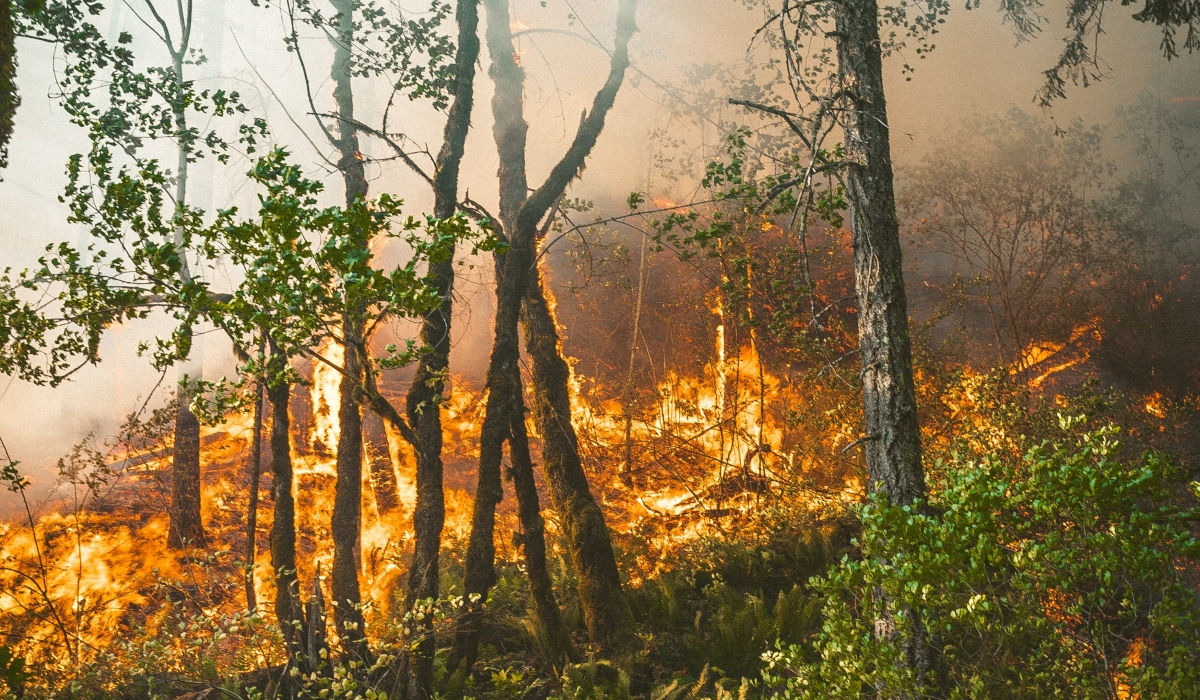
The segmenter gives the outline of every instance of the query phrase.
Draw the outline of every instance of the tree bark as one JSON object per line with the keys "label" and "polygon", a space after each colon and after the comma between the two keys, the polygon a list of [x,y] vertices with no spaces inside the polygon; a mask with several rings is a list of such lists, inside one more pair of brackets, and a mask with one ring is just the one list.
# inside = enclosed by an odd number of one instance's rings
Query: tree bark
{"label": "tree bark", "polygon": [[[346,650],[365,662],[369,656],[361,605],[361,594],[358,576],[361,566],[362,445],[361,406],[358,398],[363,370],[359,355],[351,346],[346,348],[339,411],[340,430],[337,449],[337,473],[335,499],[331,522],[331,531],[334,547],[334,559],[332,572],[333,612],[335,626]],[[361,323],[356,318],[343,322],[353,330],[361,330]]]}
{"label": "tree bark", "polygon": [[[200,510],[201,493],[200,446],[200,428],[198,420],[190,408],[187,387],[181,384],[177,397],[177,408],[174,441],[172,504],[168,548],[181,550],[186,544],[202,547],[205,543]],[[185,16],[181,14],[180,46],[177,50],[168,39],[167,48],[173,60],[175,94],[171,105],[177,141],[177,165],[174,197],[176,222],[174,228],[173,244],[180,257],[180,281],[185,284],[192,280],[186,249],[184,228],[182,219],[187,209],[188,179],[191,148],[184,136],[187,131],[184,68],[191,28],[191,11]],[[193,339],[190,327],[187,331],[185,360],[191,354]]]}
{"label": "tree bark", "polygon": [[509,439],[511,467],[509,473],[517,497],[519,517],[522,530],[517,540],[523,551],[536,620],[541,634],[545,635],[545,648],[559,653],[559,657],[547,659],[555,668],[561,668],[564,663],[580,661],[579,655],[563,622],[556,598],[547,564],[544,521],[541,514],[525,422],[525,406],[518,373],[514,405],[510,417]]}
{"label": "tree bark", "polygon": [[300,600],[296,564],[296,519],[291,448],[289,404],[291,393],[291,385],[281,382],[267,387],[267,393],[272,412],[271,431],[271,462],[274,509],[270,541],[271,560],[276,586],[275,614],[285,640],[289,659],[292,663],[303,667],[306,659],[306,633]]}
{"label": "tree bark", "polygon": [[[515,390],[519,391],[517,326],[526,294],[542,299],[536,268],[535,249],[538,224],[578,174],[599,137],[628,67],[628,44],[636,28],[635,18],[636,0],[620,0],[614,49],[606,82],[596,94],[590,114],[585,113],[571,146],[552,170],[546,181],[528,199],[525,169],[526,131],[522,97],[524,74],[515,60],[507,1],[485,0],[489,17],[488,38],[496,93],[493,102],[495,121],[494,134],[501,157],[500,176],[501,215],[509,240],[497,291],[496,341],[488,374],[489,385],[505,386],[505,402],[497,402],[496,426],[511,427]],[[622,640],[633,617],[622,590],[607,526],[591,494],[580,462],[571,419],[567,385],[569,372],[558,348],[557,329],[544,304],[525,315],[526,343],[534,362],[533,375],[538,404],[535,408],[543,438],[544,468],[554,504],[567,527],[571,553],[579,572],[579,591],[589,634],[594,641],[609,645]],[[561,415],[547,402],[563,399]],[[563,371],[554,371],[556,357]],[[489,394],[489,417],[493,407]]]}
{"label": "tree bark", "polygon": [[202,547],[206,544],[201,515],[200,423],[190,408],[190,398],[186,387],[181,382],[176,398],[177,403],[172,466],[172,483],[168,547],[172,549],[182,549],[186,547]]}
{"label": "tree bark", "polygon": [[[893,505],[907,505],[926,496],[915,393],[900,240],[896,212],[876,0],[859,0],[834,4],[839,77],[849,107],[843,113],[847,159],[844,178],[853,238],[856,288],[859,307],[859,339],[862,362],[865,444],[869,483],[872,490],[884,494]],[[936,687],[935,672],[937,657],[917,610],[907,609],[907,629],[899,629],[893,616],[876,621],[876,634],[901,640],[909,670],[928,688]],[[904,697],[924,697],[924,689],[916,688]]]}
{"label": "tree bark", "polygon": [[836,16],[840,80],[850,105],[843,115],[848,161],[844,178],[852,230],[859,315],[859,326],[868,473],[873,489],[887,494],[893,504],[905,505],[925,496],[925,482],[923,473],[899,232],[895,205],[889,133],[883,84],[877,8],[874,0],[838,3]]}
{"label": "tree bark", "polygon": [[249,496],[246,531],[247,535],[246,552],[245,556],[246,578],[245,588],[248,611],[253,611],[258,607],[254,582],[254,569],[256,557],[257,515],[259,500],[259,491],[261,472],[263,412],[264,390],[260,379],[256,384],[256,395],[253,417],[251,448]]}
{"label": "tree bark", "polygon": [[[340,382],[338,411],[340,429],[337,448],[337,475],[335,500],[331,523],[334,552],[332,579],[333,609],[335,626],[348,652],[365,662],[368,655],[359,581],[361,550],[362,459],[361,396],[362,374],[366,369],[355,348],[364,333],[363,310],[348,284],[346,306],[342,321],[344,352],[344,372]],[[350,208],[367,197],[368,187],[356,129],[352,125],[355,108],[352,81],[352,49],[354,38],[354,4],[346,0],[334,0],[333,5],[339,17],[331,73],[334,83],[333,95],[338,115],[338,136],[335,145],[339,153],[339,165],[344,181],[346,206]]]}
{"label": "tree bark", "polygon": [[[470,535],[465,564],[464,591],[467,601],[448,660],[451,669],[457,669],[464,659],[468,669],[474,664],[483,612],[489,590],[496,580],[494,537],[495,509],[502,497],[501,468],[503,446],[510,429],[509,415],[513,407],[514,377],[518,377],[519,345],[517,331],[522,274],[532,260],[526,247],[494,255],[497,305],[494,327],[494,342],[486,377],[487,400],[480,438],[480,456]],[[501,152],[499,173],[501,222],[497,229],[500,236],[512,225],[526,194],[524,155],[526,124],[523,118],[523,71],[513,59],[508,0],[484,0],[488,20],[486,36],[491,62],[489,73],[497,87],[492,100],[494,137]],[[508,298],[515,294],[517,298],[515,306]],[[522,270],[511,272],[518,265]]]}
{"label": "tree bark", "polygon": [[[450,328],[453,307],[454,257],[453,250],[446,260],[430,263],[427,276],[442,300],[439,307],[422,315],[420,340],[429,350],[420,357],[406,401],[406,413],[414,434],[417,467],[414,524],[415,541],[406,594],[406,608],[411,610],[418,601],[437,598],[439,594],[439,549],[445,514],[443,486],[441,403],[449,366]],[[457,210],[459,172],[473,105],[475,64],[479,55],[478,22],[478,0],[458,0],[456,11],[458,38],[455,61],[454,96],[450,106],[433,184],[435,216],[442,220],[452,217]],[[436,648],[432,619],[427,617],[419,622],[419,638],[408,664],[405,694],[411,700],[425,700],[433,695],[433,665]]]}
{"label": "tree bark", "polygon": [[560,351],[557,325],[542,293],[541,280],[535,278],[529,286],[522,312],[527,347],[531,358],[535,398],[533,413],[542,437],[543,471],[554,508],[561,518],[578,581],[577,588],[589,636],[595,642],[612,646],[624,644],[630,632],[632,613],[623,592],[609,532],[601,510],[592,495],[580,460],[576,436],[571,419],[569,383],[570,369]]}

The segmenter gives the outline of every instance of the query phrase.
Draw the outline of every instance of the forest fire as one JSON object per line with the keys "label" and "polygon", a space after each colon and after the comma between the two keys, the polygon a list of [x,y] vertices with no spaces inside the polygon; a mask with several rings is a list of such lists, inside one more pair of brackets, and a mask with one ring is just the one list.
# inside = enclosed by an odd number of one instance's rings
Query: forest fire
{"label": "forest fire", "polygon": [[[684,14],[634,0],[589,3],[458,0],[406,6],[338,0],[243,6],[43,0],[0,4],[0,167],[19,184],[14,257],[0,265],[0,389],[5,520],[0,523],[0,700],[465,700],[824,700],[862,697],[1200,697],[1200,335],[1199,126],[1188,83],[1121,92],[1111,115],[1062,103],[1100,78],[1097,38],[1117,22],[1093,0],[1069,8],[1066,46],[1035,99],[1064,119],[1014,108],[955,115],[933,83],[972,74],[987,42],[971,35],[969,61],[948,3],[744,2]],[[14,146],[18,47],[23,91],[50,96],[53,143]],[[1173,57],[1177,32],[1200,37],[1200,10],[1134,14],[1165,33],[1159,49]],[[1020,39],[1032,39],[1052,21],[1006,5],[1003,16]],[[905,55],[933,59],[909,84],[884,79]]]}

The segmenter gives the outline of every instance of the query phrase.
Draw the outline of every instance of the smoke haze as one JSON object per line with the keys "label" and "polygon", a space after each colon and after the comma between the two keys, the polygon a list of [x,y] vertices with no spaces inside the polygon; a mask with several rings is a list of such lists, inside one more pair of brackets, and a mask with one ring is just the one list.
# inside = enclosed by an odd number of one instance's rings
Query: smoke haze
{"label": "smoke haze", "polygon": [[[755,3],[707,0],[642,0],[632,51],[637,74],[631,73],[586,169],[567,195],[594,201],[598,213],[623,211],[625,197],[633,190],[685,200],[695,189],[695,178],[666,179],[654,161],[665,150],[652,131],[669,126],[682,143],[672,153],[712,153],[722,136],[701,120],[680,119],[691,101],[723,101],[720,84],[689,84],[685,76],[708,64],[734,66],[745,60],[748,39],[763,17]],[[887,80],[894,153],[901,173],[969,115],[1004,113],[1012,104],[1034,112],[1033,97],[1061,48],[1062,8],[1051,4],[1043,35],[1020,45],[994,6],[964,12],[958,4],[935,39],[938,48],[908,76],[902,73],[900,56],[891,58]],[[173,387],[174,369],[163,378],[135,353],[138,345],[169,329],[163,318],[116,327],[105,335],[101,365],[82,370],[65,386],[51,390],[4,378],[0,391],[0,436],[42,494],[53,484],[53,462],[86,434],[109,435],[159,387],[151,406],[159,406]],[[65,182],[64,167],[69,155],[86,150],[87,141],[52,98],[56,58],[47,44],[18,39],[21,98],[9,167],[0,186],[0,263],[16,271],[35,264],[46,244],[62,240],[86,245],[86,231],[67,223],[68,208],[57,200]],[[614,0],[516,0],[514,4],[523,48],[519,59],[528,72],[527,116],[530,121],[528,164],[531,186],[536,186],[568,145],[582,110],[588,107],[608,68],[607,53],[580,36],[611,42]],[[239,89],[254,115],[266,117],[277,143],[286,144],[309,174],[322,175],[330,204],[341,196],[337,177],[310,143],[322,144],[304,98],[303,76],[294,55],[284,50],[281,12],[237,0],[198,2],[199,40],[210,62],[199,68],[199,82]],[[1108,22],[1101,46],[1108,78],[1090,88],[1073,87],[1052,113],[1057,121],[1109,125],[1116,106],[1131,103],[1144,93],[1183,116],[1200,117],[1200,59],[1188,55],[1167,63],[1159,53],[1159,30],[1127,19],[1133,8],[1121,8]],[[491,260],[478,256],[458,281],[452,369],[480,383],[491,341]],[[480,76],[461,189],[495,211],[497,158],[491,132],[491,82]],[[209,211],[234,205],[252,211],[255,195],[238,175],[249,166],[244,159],[223,170],[208,159],[196,169],[194,204]],[[368,170],[373,195],[386,191],[402,197],[413,215],[431,209],[430,190],[417,176],[394,162],[372,162]],[[434,151],[440,146],[443,117],[426,104],[398,102],[391,114],[391,128]],[[112,38],[124,30],[134,34],[137,54],[155,63],[166,63],[164,54],[129,10],[121,5],[101,22]],[[331,85],[320,77],[332,52],[325,37],[301,35],[318,111],[332,105]],[[379,124],[389,90],[381,81],[359,80],[356,97],[362,121]],[[217,333],[207,333],[200,348],[205,376],[216,377],[233,369],[228,343]],[[386,146],[364,137],[367,158],[388,158]],[[691,174],[704,171],[699,159],[673,166]],[[403,250],[385,252],[382,262],[400,260]],[[405,10],[420,10],[416,0],[401,0]],[[217,269],[203,273],[217,280],[228,272]],[[5,493],[0,512],[15,506]],[[734,119],[740,108],[724,107]]]}

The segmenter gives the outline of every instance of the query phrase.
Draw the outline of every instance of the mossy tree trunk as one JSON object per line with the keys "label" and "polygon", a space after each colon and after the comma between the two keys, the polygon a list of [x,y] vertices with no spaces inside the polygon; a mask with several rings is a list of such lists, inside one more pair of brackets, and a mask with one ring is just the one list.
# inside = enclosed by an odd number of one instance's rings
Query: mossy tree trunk
{"label": "mossy tree trunk", "polygon": [[268,386],[267,395],[271,408],[271,431],[270,435],[273,509],[273,521],[270,536],[270,551],[276,589],[275,612],[278,624],[283,634],[290,662],[303,670],[306,665],[307,652],[306,647],[307,636],[300,596],[296,565],[296,509],[293,487],[289,404],[291,396],[291,386],[283,381]]}
{"label": "mossy tree trunk", "polygon": [[[528,197],[525,159],[527,128],[523,114],[524,72],[515,61],[508,4],[503,0],[484,0],[488,13],[488,44],[492,62],[494,133],[500,155],[501,218],[509,247],[502,259],[498,257],[495,339],[487,377],[489,396],[481,445],[479,482],[468,558],[466,592],[484,599],[494,580],[494,515],[500,492],[501,445],[523,415],[518,367],[520,322],[524,298],[537,286],[536,243],[539,224],[580,171],[599,137],[628,67],[628,43],[635,30],[635,0],[624,0],[619,4],[615,44],[608,77],[582,120],[572,144],[552,170],[546,181]],[[570,419],[566,373],[560,376],[545,370],[556,356],[562,362],[552,318],[548,330],[539,311],[526,320],[527,345],[534,360],[534,385],[539,396],[567,396],[565,427],[556,426],[551,435],[542,423],[544,466],[555,504],[568,528],[572,553],[580,573],[580,592],[590,635],[596,641],[609,644],[626,634],[632,617],[622,591],[607,527],[591,494],[580,464]],[[479,610],[472,610],[453,658],[473,659]],[[561,380],[561,387],[543,386],[540,382]],[[573,454],[578,473],[572,473],[568,453]],[[535,415],[550,415],[536,408]],[[547,354],[547,337],[553,349]],[[536,522],[529,525],[540,533]],[[534,296],[541,299],[540,286]]]}
{"label": "mossy tree trunk", "polygon": [[[408,578],[405,605],[410,610],[421,601],[438,598],[440,593],[439,551],[445,516],[443,484],[441,405],[449,364],[451,319],[453,310],[454,254],[452,250],[446,259],[430,264],[427,276],[442,300],[438,307],[422,315],[419,338],[428,351],[421,356],[406,401],[406,414],[413,433],[417,467],[414,518],[414,554]],[[456,11],[458,42],[456,51],[454,93],[444,129],[444,141],[437,158],[437,168],[433,179],[434,213],[440,220],[452,217],[458,209],[459,173],[473,106],[475,65],[479,55],[478,22],[478,0],[458,0]],[[426,700],[433,695],[434,656],[436,651],[432,617],[426,617],[419,622],[419,637],[407,666],[405,696],[411,700]]]}

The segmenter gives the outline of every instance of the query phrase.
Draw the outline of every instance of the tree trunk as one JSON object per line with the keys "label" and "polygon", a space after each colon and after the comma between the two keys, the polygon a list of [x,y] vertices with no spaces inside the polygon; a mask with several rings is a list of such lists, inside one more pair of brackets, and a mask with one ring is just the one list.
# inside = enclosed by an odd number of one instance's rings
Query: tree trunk
{"label": "tree trunk", "polygon": [[866,0],[837,4],[837,27],[840,76],[851,106],[844,114],[848,158],[845,179],[853,240],[857,292],[868,473],[873,489],[887,494],[893,504],[907,504],[925,495],[901,252],[894,196],[889,133],[884,93],[876,1]]}
{"label": "tree trunk", "polygon": [[547,565],[544,521],[541,515],[525,423],[525,406],[518,373],[514,405],[510,417],[509,441],[511,465],[509,476],[517,496],[519,515],[522,531],[517,540],[523,550],[539,633],[545,635],[544,644],[546,649],[559,654],[558,658],[545,659],[556,668],[562,668],[563,663],[578,661],[579,655],[563,622],[553,589],[552,582]]}
{"label": "tree trunk", "polygon": [[[174,442],[172,503],[168,547],[172,549],[181,549],[186,545],[203,546],[205,542],[200,511],[201,492],[200,447],[200,428],[198,420],[190,408],[187,387],[181,384],[177,396],[177,409]],[[169,43],[168,48],[173,58],[175,95],[172,106],[174,123],[177,130],[177,169],[175,175],[175,217],[173,244],[180,257],[180,281],[186,285],[192,278],[186,252],[185,235],[182,219],[187,207],[187,193],[190,150],[182,135],[187,129],[184,90],[184,70],[188,31],[184,33],[183,43],[177,52]],[[183,348],[185,360],[190,356],[193,346],[192,332],[189,326]],[[190,377],[193,382],[200,377]]]}
{"label": "tree trunk", "polygon": [[256,395],[253,417],[253,432],[251,442],[251,468],[249,490],[249,501],[247,511],[247,539],[245,560],[246,572],[245,588],[248,611],[254,611],[257,607],[254,577],[254,569],[256,557],[257,515],[259,500],[259,491],[261,472],[263,411],[264,389],[260,379],[256,384]]}
{"label": "tree trunk", "polygon": [[[333,607],[335,626],[349,652],[366,662],[368,653],[364,622],[361,610],[361,594],[358,576],[360,567],[363,438],[361,426],[361,396],[362,374],[366,369],[355,348],[364,334],[363,311],[360,303],[353,299],[352,289],[347,285],[347,305],[342,322],[344,345],[344,369],[339,392],[339,433],[337,449],[337,475],[335,500],[331,523],[334,552],[332,579]],[[356,129],[351,125],[354,115],[351,48],[354,40],[354,4],[346,0],[334,0],[333,5],[338,15],[337,38],[331,72],[334,83],[333,95],[339,117],[336,147],[339,152],[339,167],[343,176],[346,206],[350,207],[367,197],[368,187]]]}
{"label": "tree trunk", "polygon": [[570,370],[560,350],[556,323],[542,293],[540,278],[535,277],[530,283],[523,310],[526,344],[531,357],[535,400],[533,413],[542,437],[543,471],[553,504],[563,524],[570,554],[576,567],[578,592],[589,636],[595,642],[608,645],[621,645],[630,633],[632,613],[623,592],[608,529],[601,510],[591,494],[579,455],[576,435],[571,421],[570,398],[568,386]]}
{"label": "tree trunk", "polygon": [[[368,654],[358,577],[361,566],[362,449],[361,406],[357,398],[363,370],[358,352],[352,347],[346,347],[339,412],[340,430],[337,449],[337,472],[335,498],[331,524],[331,533],[334,545],[334,558],[332,574],[333,608],[335,626],[346,650],[365,662]],[[360,317],[348,314],[344,325],[361,330]]]}
{"label": "tree trunk", "polygon": [[489,589],[496,583],[494,533],[496,507],[502,498],[501,467],[503,446],[509,430],[509,417],[513,402],[513,382],[519,350],[516,340],[517,318],[506,318],[498,312],[496,322],[496,339],[491,358],[486,384],[488,395],[480,439],[480,455],[471,529],[465,563],[464,588],[467,608],[461,619],[449,660],[451,669],[456,669],[464,659],[468,669],[474,664],[483,612]]}
{"label": "tree trunk", "polygon": [[[532,260],[528,245],[519,242],[506,252],[494,255],[497,305],[494,323],[494,342],[486,377],[487,400],[480,438],[480,456],[470,535],[465,563],[464,590],[467,602],[448,661],[453,671],[465,660],[468,669],[474,664],[483,612],[489,590],[496,580],[494,537],[495,509],[502,497],[501,468],[504,443],[509,433],[515,390],[514,378],[519,378],[519,346],[518,331],[520,296]],[[492,102],[494,137],[501,152],[499,173],[500,193],[500,225],[496,229],[501,238],[515,227],[515,220],[527,192],[524,168],[524,153],[526,124],[523,118],[523,71],[513,59],[508,0],[485,0],[488,21],[486,35],[491,61],[489,73],[497,87]]]}
{"label": "tree trunk", "polygon": [[204,547],[205,539],[201,515],[200,424],[190,408],[190,398],[186,387],[181,382],[176,398],[177,402],[172,469],[172,483],[168,547],[172,549],[182,549],[186,547]]}
{"label": "tree trunk", "polygon": [[[922,462],[900,242],[894,195],[888,121],[884,90],[876,0],[858,0],[834,4],[840,83],[849,105],[843,113],[847,158],[845,182],[853,240],[856,285],[859,308],[859,337],[862,365],[866,462],[871,490],[885,494],[892,505],[906,505],[926,496]],[[877,634],[901,638],[909,667],[922,684],[932,681],[937,657],[916,610],[907,610],[908,629],[898,630],[894,618],[877,621]],[[923,691],[915,688],[912,697],[920,696]]]}
{"label": "tree trunk", "polygon": [[[525,152],[527,127],[523,117],[523,72],[515,60],[507,1],[485,0],[488,11],[488,43],[496,92],[493,100],[494,134],[500,155],[501,216],[509,243],[497,294],[496,343],[487,381],[520,385],[515,370],[518,349],[516,324],[522,313],[522,300],[528,294],[543,300],[536,271],[535,244],[539,223],[578,174],[599,137],[628,67],[628,43],[635,30],[636,0],[620,0],[615,41],[606,83],[596,94],[590,114],[585,113],[574,140],[540,188],[526,198]],[[571,420],[567,384],[569,372],[558,348],[557,329],[543,301],[541,308],[525,313],[526,343],[534,363],[533,379],[538,400],[535,412],[543,438],[544,467],[553,501],[567,527],[570,549],[578,570],[581,602],[591,639],[604,644],[619,643],[628,632],[632,614],[623,594],[607,527],[591,494],[580,462]],[[497,420],[503,426],[509,426],[514,392],[509,387],[506,413]],[[562,412],[548,403],[562,398]]]}
{"label": "tree trunk", "polygon": [[[440,584],[438,555],[445,514],[440,406],[448,372],[450,345],[450,326],[453,308],[454,256],[452,251],[446,260],[430,264],[427,276],[442,300],[438,308],[422,315],[420,341],[430,350],[421,356],[406,401],[406,413],[416,439],[416,501],[414,513],[414,552],[406,593],[406,608],[412,609],[419,601],[438,598]],[[454,96],[449,111],[433,184],[435,216],[440,219],[452,218],[458,207],[458,179],[473,105],[475,64],[479,53],[477,0],[457,0],[458,45],[456,50]],[[417,642],[407,667],[406,696],[411,700],[426,700],[432,696],[435,645],[432,616],[427,616],[420,622]]]}
{"label": "tree trunk", "polygon": [[267,392],[272,411],[271,436],[271,461],[274,510],[270,541],[271,560],[276,586],[275,614],[287,647],[289,660],[303,668],[306,655],[306,634],[299,596],[299,586],[296,567],[296,519],[290,437],[290,422],[289,407],[291,386],[283,382],[268,387]]}

